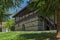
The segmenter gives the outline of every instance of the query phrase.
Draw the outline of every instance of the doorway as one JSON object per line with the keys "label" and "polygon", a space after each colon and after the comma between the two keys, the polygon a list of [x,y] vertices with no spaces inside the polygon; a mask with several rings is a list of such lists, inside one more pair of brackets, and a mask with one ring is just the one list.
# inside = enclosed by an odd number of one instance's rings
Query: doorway
{"label": "doorway", "polygon": [[49,28],[50,27],[46,26],[46,30],[49,30]]}
{"label": "doorway", "polygon": [[25,31],[25,24],[22,24],[22,31]]}

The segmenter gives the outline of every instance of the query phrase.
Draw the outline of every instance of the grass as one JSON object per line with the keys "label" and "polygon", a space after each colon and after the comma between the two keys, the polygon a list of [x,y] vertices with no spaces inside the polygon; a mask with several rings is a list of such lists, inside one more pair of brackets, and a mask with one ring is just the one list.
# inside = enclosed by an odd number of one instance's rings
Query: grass
{"label": "grass", "polygon": [[14,36],[19,33],[12,32],[8,32],[6,33],[0,33],[0,40],[8,40],[13,38],[13,36]]}
{"label": "grass", "polygon": [[17,32],[12,32],[0,33],[0,40],[54,40],[55,35],[56,31],[24,31],[26,32],[22,31],[17,31],[19,32],[15,31]]}

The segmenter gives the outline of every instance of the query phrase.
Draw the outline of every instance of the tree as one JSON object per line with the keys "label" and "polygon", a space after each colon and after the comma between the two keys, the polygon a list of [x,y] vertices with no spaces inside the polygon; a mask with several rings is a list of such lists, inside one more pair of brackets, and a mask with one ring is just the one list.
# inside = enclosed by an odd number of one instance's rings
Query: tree
{"label": "tree", "polygon": [[1,28],[9,28],[10,31],[10,28],[14,26],[14,19],[10,19],[6,21],[6,24]]}
{"label": "tree", "polygon": [[15,8],[20,6],[23,1],[24,0],[0,0],[0,21],[2,26],[2,21],[5,20],[3,21],[7,20],[7,18],[6,20],[7,16],[11,15],[6,13],[6,11],[7,13],[10,8]]}
{"label": "tree", "polygon": [[21,2],[24,0],[0,0],[0,15],[1,17],[2,13],[4,13],[8,11],[10,7],[11,8],[14,7],[12,8],[17,7],[21,4]]}
{"label": "tree", "polygon": [[37,14],[38,12],[41,16],[46,17],[47,16],[48,17],[52,15],[55,15],[56,12],[57,20],[57,34],[58,32],[57,36],[59,39],[58,40],[60,39],[60,34],[59,36],[60,32],[60,17],[59,19],[60,15],[60,0],[31,0],[33,1],[29,4],[28,8],[29,10],[34,12],[35,11],[37,10]]}
{"label": "tree", "polygon": [[0,0],[0,16],[2,16],[4,12],[5,15],[5,11],[6,13],[9,9],[10,8],[14,7],[12,8],[20,6],[23,0]]}
{"label": "tree", "polygon": [[[55,25],[55,23],[53,21],[52,22],[50,18],[51,16],[55,15],[55,10],[54,10],[54,7],[52,7],[50,4],[48,4],[49,2],[48,3],[45,0],[34,0],[30,3],[27,8],[28,8],[28,10],[33,11],[33,12],[36,11],[36,13],[39,13],[41,17],[42,16],[44,20],[46,19],[46,16],[49,20],[48,21],[50,21],[50,23],[51,25]],[[50,2],[52,4],[51,2]],[[48,5],[50,5],[48,6]],[[50,15],[52,15],[50,16]],[[52,9],[53,9],[53,10]],[[37,11],[36,10],[37,10]],[[51,23],[52,23],[52,24]]]}

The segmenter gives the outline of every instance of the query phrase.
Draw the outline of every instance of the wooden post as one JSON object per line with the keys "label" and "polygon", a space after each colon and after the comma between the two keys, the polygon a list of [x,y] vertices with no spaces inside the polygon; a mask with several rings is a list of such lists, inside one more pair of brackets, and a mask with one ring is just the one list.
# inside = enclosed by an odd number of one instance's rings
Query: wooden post
{"label": "wooden post", "polygon": [[60,40],[60,9],[56,9],[57,21],[57,37],[56,35],[57,39],[58,40]]}

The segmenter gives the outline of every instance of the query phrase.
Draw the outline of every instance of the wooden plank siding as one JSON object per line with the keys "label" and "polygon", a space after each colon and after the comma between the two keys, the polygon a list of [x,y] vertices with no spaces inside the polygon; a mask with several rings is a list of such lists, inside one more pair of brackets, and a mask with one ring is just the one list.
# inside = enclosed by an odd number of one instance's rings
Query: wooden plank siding
{"label": "wooden plank siding", "polygon": [[48,22],[40,17],[38,16],[41,15],[35,12],[37,11],[33,12],[32,12],[28,10],[26,8],[22,10],[17,13],[13,16],[15,19],[15,30],[20,31],[34,31],[47,30],[51,30],[52,28],[55,29],[53,27],[49,25],[49,28],[47,24]]}
{"label": "wooden plank siding", "polygon": [[[38,14],[32,12],[32,13],[29,13],[22,16],[16,17],[16,26],[15,26],[15,30],[24,30],[22,28],[23,23],[25,25],[25,30],[35,31],[34,30],[36,31],[36,30],[40,30],[41,29],[42,30],[42,26],[44,25],[41,23],[41,25],[40,26],[38,24],[39,23],[39,20],[38,21],[39,17],[38,17]],[[40,28],[41,27],[41,28]]]}

